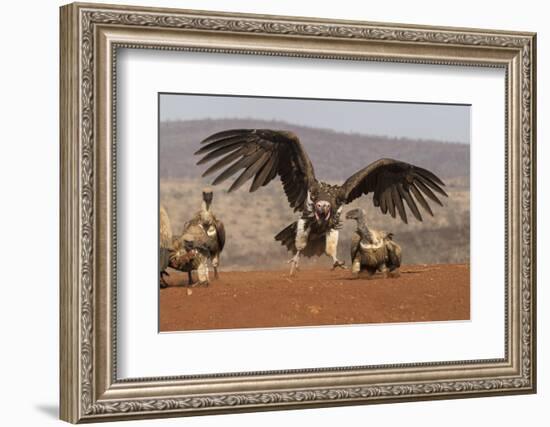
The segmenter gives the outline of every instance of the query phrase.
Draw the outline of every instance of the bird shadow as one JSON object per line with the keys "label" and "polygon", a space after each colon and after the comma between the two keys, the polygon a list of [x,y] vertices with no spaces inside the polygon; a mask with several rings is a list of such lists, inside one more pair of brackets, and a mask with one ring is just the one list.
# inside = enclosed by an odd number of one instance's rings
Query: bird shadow
{"label": "bird shadow", "polygon": [[59,409],[58,405],[52,404],[39,404],[35,406],[36,409],[51,418],[59,419]]}

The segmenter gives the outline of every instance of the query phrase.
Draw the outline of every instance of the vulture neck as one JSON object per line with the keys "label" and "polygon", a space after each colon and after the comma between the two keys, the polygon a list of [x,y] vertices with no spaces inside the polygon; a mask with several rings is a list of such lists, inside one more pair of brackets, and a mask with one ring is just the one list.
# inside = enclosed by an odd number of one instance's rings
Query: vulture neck
{"label": "vulture neck", "polygon": [[210,212],[210,203],[203,200],[201,204],[201,210],[204,212]]}
{"label": "vulture neck", "polygon": [[362,240],[366,240],[367,242],[371,243],[373,242],[373,238],[371,230],[368,227],[364,219],[365,218],[358,218],[357,221],[357,231],[359,234]]}

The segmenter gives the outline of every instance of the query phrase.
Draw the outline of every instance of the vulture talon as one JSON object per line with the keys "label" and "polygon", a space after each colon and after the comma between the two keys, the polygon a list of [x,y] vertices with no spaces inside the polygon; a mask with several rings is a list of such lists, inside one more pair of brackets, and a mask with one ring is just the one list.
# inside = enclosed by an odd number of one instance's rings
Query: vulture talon
{"label": "vulture talon", "polygon": [[291,264],[290,272],[290,276],[293,277],[299,270],[299,253],[297,253],[294,257],[290,259],[287,263]]}
{"label": "vulture talon", "polygon": [[338,268],[344,269],[344,270],[348,268],[345,265],[345,261],[336,260],[333,265],[331,269],[332,272]]}

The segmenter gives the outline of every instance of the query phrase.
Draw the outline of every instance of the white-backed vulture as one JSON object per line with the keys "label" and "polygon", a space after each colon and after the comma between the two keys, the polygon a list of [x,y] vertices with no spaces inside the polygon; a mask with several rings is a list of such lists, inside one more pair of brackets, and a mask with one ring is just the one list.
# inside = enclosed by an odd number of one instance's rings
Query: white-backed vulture
{"label": "white-backed vulture", "polygon": [[357,220],[357,228],[355,232],[352,236],[351,247],[352,275],[357,278],[360,272],[367,271],[368,277],[372,277],[377,271],[383,272],[387,270],[389,276],[396,277],[399,275],[399,268],[401,264],[401,247],[393,241],[393,234],[369,228],[366,222],[365,210],[361,209],[354,209],[346,213],[346,219]]}
{"label": "white-backed vulture", "polygon": [[214,214],[211,209],[213,198],[213,191],[209,188],[205,188],[202,193],[203,199],[201,206],[201,210],[194,215],[192,219],[185,224],[184,229],[185,233],[190,226],[197,240],[200,244],[208,249],[210,259],[212,263],[215,279],[219,278],[219,274],[218,270],[220,261],[220,256],[225,244],[226,237],[224,224]]}
{"label": "white-backed vulture", "polygon": [[192,271],[196,269],[199,279],[199,284],[208,284],[208,270],[207,263],[208,255],[208,250],[202,246],[200,242],[197,242],[195,236],[191,233],[185,233],[179,238],[173,238],[169,216],[164,208],[161,204],[159,219],[159,241],[160,245],[159,258],[159,263],[160,287],[164,289],[167,285],[164,277],[170,275],[165,271],[168,267],[188,273],[188,284],[193,285],[192,275]]}

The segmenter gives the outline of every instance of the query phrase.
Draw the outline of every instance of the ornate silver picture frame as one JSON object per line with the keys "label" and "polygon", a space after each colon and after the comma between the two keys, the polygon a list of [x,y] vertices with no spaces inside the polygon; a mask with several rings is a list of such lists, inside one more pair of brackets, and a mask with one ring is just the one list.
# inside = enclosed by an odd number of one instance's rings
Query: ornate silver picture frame
{"label": "ornate silver picture frame", "polygon": [[[61,7],[60,120],[61,151],[60,288],[60,418],[73,423],[298,408],[529,393],[536,392],[536,219],[535,144],[536,34],[487,30],[430,27],[346,21],[87,4],[72,4]],[[504,261],[504,337],[502,358],[296,369],[165,377],[123,378],[118,377],[117,346],[121,343],[117,330],[117,220],[117,189],[116,110],[117,56],[120,49],[138,49],[305,58],[322,60],[364,61],[500,68],[506,73],[502,96],[505,100],[505,168],[504,181],[505,195]]]}

